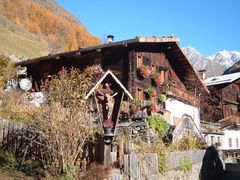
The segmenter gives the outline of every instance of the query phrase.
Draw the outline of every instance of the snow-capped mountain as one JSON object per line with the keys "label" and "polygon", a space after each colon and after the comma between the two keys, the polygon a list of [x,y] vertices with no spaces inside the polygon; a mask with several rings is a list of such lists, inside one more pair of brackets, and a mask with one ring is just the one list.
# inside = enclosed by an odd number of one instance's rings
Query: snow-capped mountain
{"label": "snow-capped mountain", "polygon": [[191,47],[187,47],[183,48],[183,51],[187,57],[191,62],[194,67],[197,71],[202,70],[206,70],[206,76],[209,77],[218,75],[222,74],[225,68],[224,66],[217,63],[212,60],[209,59],[205,57],[198,51],[195,48]]}
{"label": "snow-capped mountain", "polygon": [[229,51],[223,50],[225,51],[220,51],[216,53],[215,54],[208,57],[207,58],[214,62],[219,63],[219,64],[224,66],[225,68],[226,69],[230,67],[234,64],[240,60],[240,52],[234,51]]}

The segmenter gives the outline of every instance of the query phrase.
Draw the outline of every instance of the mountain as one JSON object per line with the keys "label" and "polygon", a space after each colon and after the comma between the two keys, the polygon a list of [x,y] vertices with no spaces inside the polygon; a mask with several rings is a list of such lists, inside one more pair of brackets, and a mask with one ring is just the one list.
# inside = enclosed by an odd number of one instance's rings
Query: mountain
{"label": "mountain", "polygon": [[46,55],[50,53],[54,53],[78,49],[78,47],[82,46],[86,47],[96,45],[101,43],[100,39],[90,34],[87,29],[83,26],[81,22],[72,15],[53,0],[0,0],[0,52],[6,55],[25,56],[32,58],[34,57]]}
{"label": "mountain", "polygon": [[228,68],[228,69],[224,71],[224,74],[228,74],[233,73],[240,72],[240,61],[237,62],[232,66]]}
{"label": "mountain", "polygon": [[225,68],[224,66],[219,64],[213,60],[211,60],[205,57],[198,51],[195,48],[191,47],[185,47],[184,46],[183,51],[187,57],[191,62],[193,66],[197,71],[202,70],[206,70],[206,76],[209,77],[210,77],[222,74]]}
{"label": "mountain", "polygon": [[226,69],[230,67],[234,64],[240,60],[240,52],[234,51],[229,51],[223,50],[225,51],[220,51],[211,56],[207,57],[209,59],[212,61],[224,66]]}

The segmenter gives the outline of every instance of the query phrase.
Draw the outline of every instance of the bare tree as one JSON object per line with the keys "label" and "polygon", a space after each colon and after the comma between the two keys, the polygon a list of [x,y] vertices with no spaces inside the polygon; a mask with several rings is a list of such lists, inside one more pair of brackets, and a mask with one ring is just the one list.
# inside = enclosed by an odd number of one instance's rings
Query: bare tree
{"label": "bare tree", "polygon": [[69,174],[69,168],[75,165],[77,158],[82,156],[83,151],[83,147],[86,141],[94,132],[92,128],[89,113],[89,102],[85,101],[84,98],[87,91],[91,85],[91,81],[82,74],[77,69],[72,69],[68,72],[65,68],[58,75],[54,76],[51,81],[46,83],[44,87],[47,91],[46,103],[43,105],[30,129],[40,136],[39,141],[35,141],[35,143],[41,144],[42,149],[47,149],[47,153],[45,155],[49,156],[47,163],[51,168],[55,168],[59,172],[64,172]]}

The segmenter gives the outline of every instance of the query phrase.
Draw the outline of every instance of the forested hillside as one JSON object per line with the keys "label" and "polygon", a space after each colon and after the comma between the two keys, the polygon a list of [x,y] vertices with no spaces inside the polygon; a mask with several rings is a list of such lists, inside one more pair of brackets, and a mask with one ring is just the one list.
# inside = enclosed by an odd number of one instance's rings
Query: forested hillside
{"label": "forested hillside", "polygon": [[[48,47],[49,53],[76,49],[80,46],[86,46],[84,47],[95,45],[100,43],[100,40],[96,37],[91,35],[87,30],[81,23],[65,10],[58,5],[54,0],[0,0],[0,29],[4,28],[8,30],[24,36],[36,42],[37,47],[39,43],[35,40],[44,41],[48,42]],[[32,34],[32,36],[24,32],[25,31]],[[44,50],[46,52],[46,46]]]}

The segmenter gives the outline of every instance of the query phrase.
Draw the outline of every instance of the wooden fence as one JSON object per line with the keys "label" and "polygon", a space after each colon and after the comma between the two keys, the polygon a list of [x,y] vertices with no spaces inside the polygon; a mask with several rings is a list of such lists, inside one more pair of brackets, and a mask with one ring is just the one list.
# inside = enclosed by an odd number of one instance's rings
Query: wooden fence
{"label": "wooden fence", "polygon": [[[124,175],[126,179],[140,179],[150,176],[148,175],[159,174],[158,165],[158,158],[156,153],[151,153],[153,154],[141,154],[143,155],[135,154],[125,154],[124,157]],[[170,152],[168,156],[168,167],[169,169],[173,169],[179,166],[180,164],[180,160],[185,157],[188,159],[191,164],[200,163],[202,162],[203,157],[205,153],[205,150],[193,150],[189,151],[175,152]]]}
{"label": "wooden fence", "polygon": [[200,163],[202,162],[203,157],[205,153],[205,150],[189,150],[191,151],[187,151],[173,152],[169,153],[168,166],[171,169],[173,169],[179,166],[180,165],[179,163],[182,158],[186,157],[189,161],[191,164]]}
{"label": "wooden fence", "polygon": [[12,121],[4,119],[0,119],[0,147],[2,147],[2,145],[8,143],[12,137],[11,138],[11,134],[19,130],[19,129],[23,128],[23,124],[21,123],[12,122]]}
{"label": "wooden fence", "polygon": [[124,172],[125,176],[130,178],[131,179],[138,179],[153,174],[157,174],[159,173],[158,166],[158,160],[156,152],[151,154],[140,154],[142,155],[136,154],[125,154],[124,157]]}
{"label": "wooden fence", "polygon": [[[124,179],[141,179],[146,177],[150,175],[157,174],[159,173],[158,164],[158,158],[156,153],[146,154],[135,154],[130,152],[129,148],[122,150],[123,158],[122,156],[121,159],[122,164],[124,175]],[[182,158],[186,157],[191,164],[197,163],[201,163],[206,150],[191,150],[193,151],[170,152],[168,156],[168,165],[169,169],[173,169],[179,166],[179,162]],[[11,121],[2,119],[0,122],[0,148],[5,144],[12,141],[11,135],[14,134],[16,135],[19,130],[24,128],[23,124],[19,123],[14,123]],[[94,144],[86,148],[86,152],[91,150],[98,154],[103,150],[99,149],[100,145]],[[119,174],[115,174],[109,179],[113,180],[117,179],[118,180],[122,180],[123,176]],[[95,155],[94,158],[87,158],[87,162],[91,162],[91,159],[100,160],[98,156]],[[22,147],[17,145],[16,148],[18,149]],[[18,137],[14,141],[18,142]],[[123,153],[124,150],[127,155]],[[87,152],[91,155],[92,153]]]}
{"label": "wooden fence", "polygon": [[[49,158],[47,151],[41,151],[42,148],[41,143],[32,143],[33,141],[38,140],[39,140],[37,136],[30,136],[32,135],[30,131],[29,132],[27,126],[22,123],[16,122],[9,120],[4,119],[0,119],[0,150],[4,148],[10,149],[14,152],[17,157],[24,157],[24,161],[26,156],[28,158],[40,159],[45,158]],[[89,168],[92,162],[96,161],[100,162],[103,157],[101,157],[102,151],[102,141],[98,142],[93,142],[91,141],[86,143],[83,150],[85,156],[80,159],[78,159],[78,164],[80,168],[81,171],[85,172],[87,168]],[[33,137],[36,139],[29,139]]]}

